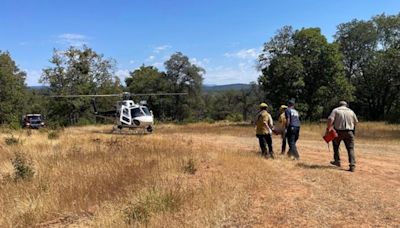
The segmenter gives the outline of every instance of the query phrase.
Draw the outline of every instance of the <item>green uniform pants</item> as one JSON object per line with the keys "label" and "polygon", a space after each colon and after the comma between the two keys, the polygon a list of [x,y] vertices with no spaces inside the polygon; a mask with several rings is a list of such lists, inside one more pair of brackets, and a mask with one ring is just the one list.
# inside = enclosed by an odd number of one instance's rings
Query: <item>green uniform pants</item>
{"label": "green uniform pants", "polygon": [[344,141],[348,155],[348,156],[350,167],[355,167],[356,162],[355,158],[354,147],[354,132],[350,130],[337,130],[338,136],[333,141],[334,159],[336,162],[340,162],[339,146],[340,146],[341,141]]}

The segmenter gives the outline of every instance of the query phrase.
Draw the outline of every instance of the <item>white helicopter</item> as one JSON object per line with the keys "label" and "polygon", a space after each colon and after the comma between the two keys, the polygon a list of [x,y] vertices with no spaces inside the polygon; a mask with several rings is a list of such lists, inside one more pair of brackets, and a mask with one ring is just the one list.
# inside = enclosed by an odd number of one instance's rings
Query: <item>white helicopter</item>
{"label": "white helicopter", "polygon": [[[142,100],[139,104],[134,102],[132,98],[134,96],[160,96],[187,95],[187,93],[160,93],[138,94],[134,94],[126,92],[120,94],[111,94],[89,95],[66,95],[50,96],[56,98],[69,98],[88,97],[92,97],[92,103],[95,115],[102,118],[115,118],[115,125],[112,130],[117,130],[117,128],[120,132],[123,128],[132,129],[142,129],[150,133],[153,131],[154,121],[154,117],[152,111],[146,106],[147,102]],[[98,111],[94,97],[122,97],[122,101],[117,102],[116,110],[106,111]]]}

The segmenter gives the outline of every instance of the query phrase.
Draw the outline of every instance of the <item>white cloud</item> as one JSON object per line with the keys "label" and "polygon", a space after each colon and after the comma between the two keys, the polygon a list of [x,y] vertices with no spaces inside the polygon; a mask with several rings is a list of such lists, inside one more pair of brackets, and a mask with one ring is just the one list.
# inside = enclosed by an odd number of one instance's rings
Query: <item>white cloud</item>
{"label": "white cloud", "polygon": [[201,67],[203,68],[207,67],[205,66],[211,61],[207,58],[204,58],[199,60],[196,58],[191,58],[190,61],[191,63]]}
{"label": "white cloud", "polygon": [[159,53],[166,50],[170,49],[172,46],[168,45],[160,45],[162,46],[158,46],[154,48],[153,52],[155,53]]}
{"label": "white cloud", "polygon": [[248,49],[243,49],[236,52],[228,52],[223,55],[226,57],[232,58],[247,59],[256,59],[260,53],[261,49],[261,48],[252,48]]}
{"label": "white cloud", "polygon": [[161,59],[163,60],[161,61],[166,61],[172,56],[168,55],[164,55]]}
{"label": "white cloud", "polygon": [[57,36],[58,40],[57,39],[57,43],[65,44],[71,46],[80,47],[86,44],[88,44],[88,39],[90,38],[86,36],[81,34],[65,33]]}
{"label": "white cloud", "polygon": [[155,62],[151,64],[150,65],[158,68],[159,70],[162,66],[163,68],[163,63],[161,62]]}
{"label": "white cloud", "polygon": [[124,83],[126,78],[129,76],[129,72],[131,72],[127,69],[118,69],[115,73],[121,80],[122,83]]}
{"label": "white cloud", "polygon": [[31,69],[23,69],[24,72],[26,72],[26,82],[28,86],[35,86],[40,85],[39,80],[41,76],[42,71],[41,70]]}
{"label": "white cloud", "polygon": [[66,52],[67,51],[60,50],[56,50],[55,53],[56,55],[61,56],[65,54]]}
{"label": "white cloud", "polygon": [[231,48],[236,47],[240,45],[240,42],[235,41],[233,42],[229,42],[227,45],[227,47]]}
{"label": "white cloud", "polygon": [[153,55],[149,56],[145,61],[146,62],[150,62],[154,60],[155,58],[155,56]]}
{"label": "white cloud", "polygon": [[257,59],[262,50],[261,46],[260,48],[252,48],[237,50],[239,51],[228,52],[223,55],[228,58],[229,58],[230,66],[222,65],[216,68],[207,69],[205,77],[205,83],[212,84],[220,84],[243,83],[248,83],[252,81],[256,81],[260,73],[257,69]]}
{"label": "white cloud", "polygon": [[248,83],[252,81],[256,81],[260,73],[257,71],[255,62],[246,61],[244,62],[240,62],[236,65],[228,67],[224,66],[219,66],[214,68],[210,68],[206,69],[206,73],[204,77],[205,84],[221,84],[244,83]]}
{"label": "white cloud", "polygon": [[163,62],[162,62],[158,59],[160,58],[153,55],[149,56],[145,61],[146,65],[152,66],[156,67],[160,69],[162,66],[163,68]]}
{"label": "white cloud", "polygon": [[130,59],[129,64],[133,64],[137,61],[134,60],[131,60]]}

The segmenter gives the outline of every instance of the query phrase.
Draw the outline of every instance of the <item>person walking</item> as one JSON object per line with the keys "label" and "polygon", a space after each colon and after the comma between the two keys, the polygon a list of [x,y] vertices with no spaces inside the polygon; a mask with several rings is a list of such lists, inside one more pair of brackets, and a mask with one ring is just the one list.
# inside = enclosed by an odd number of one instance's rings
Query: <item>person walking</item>
{"label": "person walking", "polygon": [[280,113],[278,121],[279,123],[279,131],[278,133],[281,137],[282,141],[281,150],[281,154],[284,155],[286,151],[286,121],[285,112],[288,107],[285,105],[281,105],[280,110],[279,108]]}
{"label": "person walking", "polygon": [[286,124],[286,135],[288,142],[289,146],[289,150],[288,155],[289,156],[294,160],[299,160],[300,157],[296,146],[296,143],[299,137],[300,129],[300,120],[298,111],[294,108],[295,103],[295,99],[290,99],[288,102],[288,107],[285,112]]}
{"label": "person walking", "polygon": [[[273,127],[273,121],[271,116],[267,111],[268,106],[266,103],[262,103],[259,105],[260,111],[257,113],[255,122],[256,124],[256,137],[257,137],[259,141],[259,145],[261,149],[261,155],[268,159],[269,157],[274,158],[274,154],[272,146],[272,139],[271,135]],[[268,145],[268,149],[267,151],[266,144]]]}
{"label": "person walking", "polygon": [[339,151],[339,148],[341,141],[344,141],[348,154],[349,166],[349,171],[354,172],[356,163],[355,156],[354,148],[355,128],[358,121],[356,114],[349,108],[346,101],[340,101],[339,106],[332,111],[328,118],[327,127],[326,132],[328,133],[332,128],[336,131],[338,136],[333,140],[334,161],[329,162],[333,165],[340,167],[341,163]]}

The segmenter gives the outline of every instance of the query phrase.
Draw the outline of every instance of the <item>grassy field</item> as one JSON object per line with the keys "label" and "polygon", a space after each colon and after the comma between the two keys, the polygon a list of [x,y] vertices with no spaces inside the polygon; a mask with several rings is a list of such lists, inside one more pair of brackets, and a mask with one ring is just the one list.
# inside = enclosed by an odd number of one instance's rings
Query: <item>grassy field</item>
{"label": "grassy field", "polygon": [[[192,227],[302,227],[306,226],[321,227],[359,227],[371,226],[398,227],[400,223],[400,126],[377,123],[361,123],[356,132],[356,149],[357,169],[355,173],[346,172],[348,162],[342,162],[345,167],[339,168],[328,165],[333,153],[321,139],[325,125],[309,124],[302,127],[298,145],[301,161],[292,161],[284,156],[279,156],[274,160],[266,160],[260,157],[257,140],[252,126],[221,123],[211,124],[199,123],[186,125],[158,125],[152,135],[110,134],[110,126],[71,127],[59,132],[37,131],[14,131],[2,130],[0,134],[0,227]],[[275,152],[280,150],[280,137],[273,136]],[[341,148],[343,161],[347,161],[347,154],[343,144]]]}

